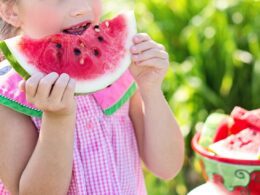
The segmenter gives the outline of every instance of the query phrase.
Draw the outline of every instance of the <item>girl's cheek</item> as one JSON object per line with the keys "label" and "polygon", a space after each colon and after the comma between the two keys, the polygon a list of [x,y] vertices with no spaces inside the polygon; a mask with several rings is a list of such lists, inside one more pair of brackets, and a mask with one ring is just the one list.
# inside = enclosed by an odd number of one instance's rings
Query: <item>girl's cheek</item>
{"label": "girl's cheek", "polygon": [[29,10],[25,10],[24,14],[22,17],[22,28],[25,34],[33,38],[39,38],[52,34],[57,33],[62,29],[60,29],[62,25],[62,19],[61,14],[57,13],[57,9],[51,9],[50,7],[46,8],[42,7],[33,7]]}

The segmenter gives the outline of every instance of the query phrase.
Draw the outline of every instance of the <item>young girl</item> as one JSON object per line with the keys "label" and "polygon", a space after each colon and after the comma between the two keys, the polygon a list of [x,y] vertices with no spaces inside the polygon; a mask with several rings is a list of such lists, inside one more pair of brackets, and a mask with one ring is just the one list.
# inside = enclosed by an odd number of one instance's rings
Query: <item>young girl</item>
{"label": "young girl", "polygon": [[[0,125],[0,194],[14,194],[52,195],[66,194],[129,195],[146,194],[146,190],[141,165],[141,159],[149,170],[159,177],[167,180],[173,178],[181,168],[184,156],[184,142],[179,128],[161,91],[161,83],[169,65],[168,56],[163,46],[155,42],[146,34],[138,34],[133,38],[131,73],[127,72],[116,82],[109,87],[96,93],[83,96],[74,96],[75,81],[66,74],[51,73],[47,75],[37,73],[31,76],[27,81],[23,81],[8,65],[7,60],[0,63],[3,67],[0,78]],[[37,38],[60,32],[75,25],[87,20],[96,23],[99,19],[101,12],[101,0],[69,0],[65,1],[55,0],[0,0],[0,11],[4,28],[1,35],[3,39],[14,36],[18,33],[22,33]],[[16,88],[20,81],[20,90]]]}

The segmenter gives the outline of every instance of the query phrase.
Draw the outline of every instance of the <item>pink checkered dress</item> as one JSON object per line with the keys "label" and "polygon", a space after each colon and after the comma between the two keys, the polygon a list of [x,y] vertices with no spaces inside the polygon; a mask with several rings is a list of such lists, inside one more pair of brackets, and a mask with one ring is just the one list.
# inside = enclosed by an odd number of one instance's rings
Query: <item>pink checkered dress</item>
{"label": "pink checkered dress", "polygon": [[[72,177],[68,193],[70,195],[84,195],[88,194],[99,195],[142,195],[147,194],[145,186],[143,174],[141,166],[141,161],[139,157],[136,139],[132,123],[129,117],[129,99],[125,96],[122,102],[122,97],[126,94],[123,92],[119,98],[114,98],[115,90],[118,84],[123,90],[120,79],[117,84],[111,87],[112,91],[107,89],[96,94],[76,97],[77,103],[77,118],[75,134]],[[5,89],[0,87],[1,95],[15,100],[24,106],[28,106],[29,109],[33,107],[24,101],[24,96],[22,99],[20,94],[12,93],[12,85],[6,85],[7,81],[5,79]],[[121,99],[121,104],[111,109],[109,114],[103,113],[112,104],[103,98],[107,98],[114,102]],[[35,116],[31,116],[32,120],[40,132],[41,118]],[[0,180],[0,195],[4,195],[9,194]],[[1,103],[15,109],[13,105],[9,105],[1,100]],[[7,91],[6,86],[11,86]],[[19,112],[27,113],[18,109]],[[11,78],[13,83],[15,78]],[[130,83],[123,79],[125,83]]]}

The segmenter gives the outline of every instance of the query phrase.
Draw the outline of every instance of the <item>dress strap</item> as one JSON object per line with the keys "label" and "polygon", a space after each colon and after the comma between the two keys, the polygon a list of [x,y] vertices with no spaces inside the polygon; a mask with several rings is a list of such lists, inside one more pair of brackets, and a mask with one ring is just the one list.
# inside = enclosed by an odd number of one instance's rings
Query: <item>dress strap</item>
{"label": "dress strap", "polygon": [[137,88],[137,86],[130,72],[126,71],[117,81],[110,86],[100,91],[94,93],[93,95],[97,102],[101,107],[105,115],[111,115],[113,114],[123,106],[131,97],[135,92]]}
{"label": "dress strap", "polygon": [[42,112],[33,105],[28,102],[27,102],[25,93],[19,90],[18,85],[19,83],[22,79],[14,70],[6,60],[5,60],[0,63],[0,104],[4,105],[18,112],[25,114],[29,116],[40,117],[42,116]]}

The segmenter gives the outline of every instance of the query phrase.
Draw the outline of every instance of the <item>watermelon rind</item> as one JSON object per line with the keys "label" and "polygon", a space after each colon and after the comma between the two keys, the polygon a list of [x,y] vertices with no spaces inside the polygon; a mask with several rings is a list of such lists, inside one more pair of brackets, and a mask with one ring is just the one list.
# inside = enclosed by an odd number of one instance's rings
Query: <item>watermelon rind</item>
{"label": "watermelon rind", "polygon": [[213,140],[215,136],[216,131],[218,126],[224,119],[228,117],[229,116],[221,113],[213,113],[209,115],[205,122],[201,131],[201,135],[200,137],[199,144],[204,147],[208,147],[209,145],[213,143]]}
{"label": "watermelon rind", "polygon": [[5,57],[9,62],[15,70],[17,72],[26,80],[30,77],[30,75],[20,64],[13,55],[6,43],[5,41],[0,41],[0,47]]}
{"label": "watermelon rind", "polygon": [[[85,94],[97,91],[105,88],[113,83],[127,70],[131,63],[131,57],[130,48],[133,43],[132,40],[134,36],[137,32],[136,21],[135,16],[133,11],[129,11],[121,15],[126,19],[128,36],[127,37],[125,45],[125,48],[129,48],[126,51],[125,57],[121,59],[120,66],[116,71],[104,74],[96,79],[84,81],[80,80],[80,81],[75,78],[76,82],[76,86],[75,93],[76,95]],[[0,47],[3,53],[12,66],[24,79],[28,79],[34,72],[39,72],[34,65],[28,64],[26,59],[17,47],[22,35],[20,35],[0,42]]]}

